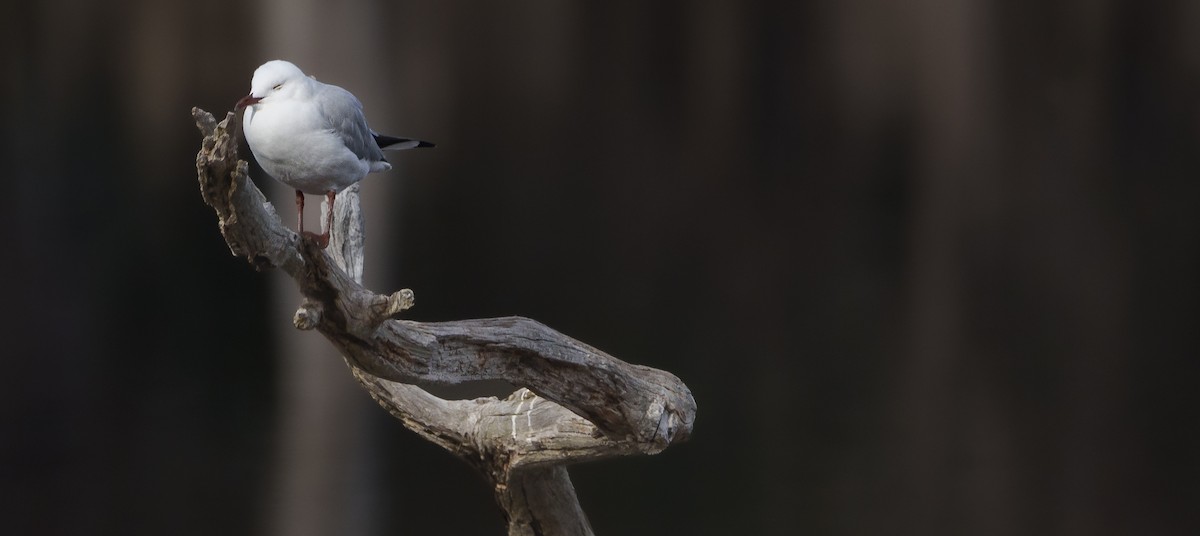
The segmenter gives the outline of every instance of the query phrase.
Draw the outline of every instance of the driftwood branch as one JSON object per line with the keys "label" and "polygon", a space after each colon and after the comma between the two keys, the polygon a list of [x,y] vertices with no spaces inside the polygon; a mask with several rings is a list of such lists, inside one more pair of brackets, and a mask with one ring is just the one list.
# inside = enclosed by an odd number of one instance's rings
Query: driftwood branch
{"label": "driftwood branch", "polygon": [[[697,407],[687,387],[671,373],[624,362],[528,318],[512,317],[423,324],[395,318],[415,302],[412,291],[405,289],[383,296],[361,286],[363,251],[362,217],[356,185],[337,196],[331,244],[325,251],[283,225],[273,207],[248,178],[246,162],[238,159],[238,122],[232,112],[220,123],[204,110],[193,109],[193,116],[204,137],[196,162],[202,197],[216,212],[221,231],[233,254],[247,259],[256,269],[281,268],[297,282],[303,299],[293,321],[299,329],[317,329],[343,354],[355,378],[373,398],[410,429],[477,467],[490,481],[509,522],[509,534],[592,534],[565,469],[566,464],[615,456],[656,453],[689,437]],[[466,401],[443,400],[412,384],[448,384],[481,379],[502,379],[523,387],[502,400],[492,397]]]}

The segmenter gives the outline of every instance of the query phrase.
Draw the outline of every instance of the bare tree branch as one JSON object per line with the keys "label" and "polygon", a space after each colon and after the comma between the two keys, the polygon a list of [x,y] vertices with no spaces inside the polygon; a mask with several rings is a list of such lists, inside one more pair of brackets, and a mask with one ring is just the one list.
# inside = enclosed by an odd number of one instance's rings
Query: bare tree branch
{"label": "bare tree branch", "polygon": [[[323,251],[283,225],[272,206],[248,178],[246,162],[237,159],[238,122],[231,112],[219,123],[204,110],[193,109],[193,116],[204,137],[196,162],[202,196],[217,213],[220,229],[234,255],[246,258],[256,269],[281,268],[297,282],[304,300],[293,321],[299,329],[317,329],[342,352],[354,376],[372,397],[410,429],[474,465],[490,480],[509,521],[510,534],[592,534],[563,465],[568,463],[629,454],[652,454],[688,438],[697,409],[688,387],[670,373],[624,362],[528,318],[512,317],[428,323],[394,319],[413,304],[413,293],[406,289],[384,296],[361,287],[363,251],[362,217],[355,186],[338,195],[330,248]],[[485,379],[502,379],[523,387],[505,399],[485,398],[468,401],[442,400],[411,384],[446,384]]]}

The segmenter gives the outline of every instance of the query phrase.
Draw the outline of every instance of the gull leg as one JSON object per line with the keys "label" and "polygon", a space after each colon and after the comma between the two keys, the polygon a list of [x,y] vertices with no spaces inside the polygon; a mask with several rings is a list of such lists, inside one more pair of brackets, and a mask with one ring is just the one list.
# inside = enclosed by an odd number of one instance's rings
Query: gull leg
{"label": "gull leg", "polygon": [[319,245],[323,250],[328,244],[332,228],[334,210],[334,206],[336,195],[336,191],[328,191],[326,195],[328,207],[327,209],[324,229],[323,234],[317,237]]}
{"label": "gull leg", "polygon": [[297,224],[297,229],[300,234],[303,234],[303,214],[305,202],[303,192],[296,189]]}
{"label": "gull leg", "polygon": [[329,202],[329,208],[326,216],[324,232],[320,235],[303,230],[304,195],[302,191],[296,189],[297,219],[297,228],[302,237],[310,237],[315,240],[321,249],[325,249],[328,245],[333,217],[333,205],[336,193],[332,191],[327,192],[327,198]]}

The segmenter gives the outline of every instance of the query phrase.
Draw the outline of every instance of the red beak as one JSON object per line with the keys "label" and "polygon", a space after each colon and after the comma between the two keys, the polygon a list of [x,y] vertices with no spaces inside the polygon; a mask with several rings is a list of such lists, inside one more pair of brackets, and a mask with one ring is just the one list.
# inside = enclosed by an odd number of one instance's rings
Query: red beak
{"label": "red beak", "polygon": [[259,97],[254,97],[252,93],[242,98],[237,102],[235,106],[235,110],[240,110],[246,107],[260,102],[263,99]]}

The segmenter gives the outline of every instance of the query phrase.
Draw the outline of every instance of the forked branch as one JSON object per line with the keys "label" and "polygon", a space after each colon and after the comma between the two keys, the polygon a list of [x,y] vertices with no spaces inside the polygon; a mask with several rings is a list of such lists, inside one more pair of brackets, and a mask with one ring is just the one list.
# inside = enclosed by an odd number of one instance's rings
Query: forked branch
{"label": "forked branch", "polygon": [[[395,319],[413,303],[413,293],[406,289],[384,296],[361,287],[363,251],[362,218],[356,186],[337,196],[332,243],[325,251],[284,226],[273,208],[248,177],[246,161],[238,160],[237,120],[231,112],[219,124],[209,113],[193,108],[193,116],[204,138],[196,163],[203,198],[217,213],[220,229],[233,254],[247,259],[257,269],[280,267],[297,282],[304,300],[294,319],[297,328],[318,330],[343,354],[355,378],[384,407],[413,431],[475,465],[490,480],[508,519],[510,534],[591,534],[564,467],[568,463],[622,455],[652,454],[689,437],[697,407],[687,387],[673,374],[647,367],[629,364],[528,318],[516,317],[425,323]],[[411,384],[446,384],[485,379],[503,379],[523,388],[504,399],[484,398],[468,401],[442,400]]]}

